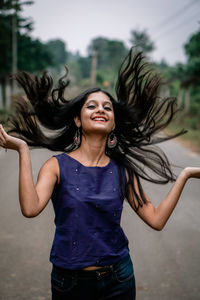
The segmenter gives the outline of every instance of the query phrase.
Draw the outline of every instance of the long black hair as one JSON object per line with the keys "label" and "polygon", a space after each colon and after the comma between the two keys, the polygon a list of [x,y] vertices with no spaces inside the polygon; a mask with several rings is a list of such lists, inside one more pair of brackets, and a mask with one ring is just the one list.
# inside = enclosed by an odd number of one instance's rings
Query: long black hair
{"label": "long black hair", "polygon": [[[116,85],[116,99],[109,93],[98,88],[88,89],[75,98],[70,100],[65,98],[64,93],[66,88],[69,84],[67,77],[67,73],[59,80],[57,88],[53,88],[53,80],[46,72],[40,77],[30,75],[26,72],[22,72],[16,75],[16,79],[26,93],[26,98],[19,98],[16,104],[16,113],[10,118],[11,124],[10,134],[14,133],[27,142],[30,146],[47,148],[54,151],[60,151],[69,152],[74,150],[76,146],[74,142],[74,138],[77,128],[74,121],[74,117],[80,115],[81,108],[91,93],[102,91],[109,97],[113,105],[115,117],[115,128],[114,132],[118,142],[116,147],[112,148],[106,148],[106,154],[115,161],[120,167],[127,169],[129,180],[129,184],[137,201],[130,204],[136,209],[144,204],[146,201],[140,180],[141,178],[151,182],[163,184],[175,180],[175,176],[172,171],[169,161],[164,153],[156,144],[175,137],[185,132],[183,131],[170,136],[163,135],[162,131],[172,120],[176,112],[176,99],[170,97],[164,99],[159,96],[159,89],[161,85],[161,78],[151,70],[150,65],[145,62],[142,52],[136,53],[134,49],[130,49],[129,53],[122,63],[118,75],[118,79]],[[139,192],[136,192],[134,185],[134,177],[138,186]]]}

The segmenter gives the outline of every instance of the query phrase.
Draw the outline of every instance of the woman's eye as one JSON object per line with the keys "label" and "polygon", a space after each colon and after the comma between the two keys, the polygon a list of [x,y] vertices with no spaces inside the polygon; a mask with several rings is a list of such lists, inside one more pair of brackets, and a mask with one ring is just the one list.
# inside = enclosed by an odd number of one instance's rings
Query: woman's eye
{"label": "woman's eye", "polygon": [[111,107],[107,106],[103,108],[108,111],[112,111]]}
{"label": "woman's eye", "polygon": [[[91,109],[91,110],[96,108],[96,105],[92,104],[91,104],[87,106],[86,105],[87,109]],[[109,106],[105,106],[104,109],[108,111],[112,111],[112,108]]]}
{"label": "woman's eye", "polygon": [[87,108],[90,109],[94,109],[95,107],[95,105],[88,105]]}

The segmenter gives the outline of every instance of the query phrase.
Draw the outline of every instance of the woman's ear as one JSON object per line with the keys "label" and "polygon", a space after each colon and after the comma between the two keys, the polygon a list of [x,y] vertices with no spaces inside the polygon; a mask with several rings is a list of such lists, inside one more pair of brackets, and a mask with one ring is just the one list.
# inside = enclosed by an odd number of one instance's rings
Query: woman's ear
{"label": "woman's ear", "polygon": [[79,117],[77,115],[75,118],[74,116],[74,121],[77,127],[80,128],[81,126],[81,121]]}
{"label": "woman's ear", "polygon": [[115,127],[115,121],[112,128],[112,131],[114,131]]}

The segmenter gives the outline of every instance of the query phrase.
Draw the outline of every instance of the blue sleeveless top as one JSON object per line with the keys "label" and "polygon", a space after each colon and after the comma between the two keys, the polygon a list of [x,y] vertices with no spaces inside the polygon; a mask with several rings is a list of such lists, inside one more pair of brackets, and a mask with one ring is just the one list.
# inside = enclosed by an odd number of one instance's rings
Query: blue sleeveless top
{"label": "blue sleeveless top", "polygon": [[[68,155],[64,153],[55,156],[58,160],[60,172],[60,182],[55,188],[52,197],[52,201],[55,213],[55,223],[56,227],[55,234],[50,256],[50,261],[57,266],[66,269],[80,269],[91,265],[102,266],[113,264],[128,255],[129,251],[128,246],[128,241],[120,225],[121,216],[123,205],[123,192],[119,183],[119,168],[116,163],[112,160],[104,167],[86,167],[79,162]],[[124,173],[124,186],[125,184],[125,171]]]}

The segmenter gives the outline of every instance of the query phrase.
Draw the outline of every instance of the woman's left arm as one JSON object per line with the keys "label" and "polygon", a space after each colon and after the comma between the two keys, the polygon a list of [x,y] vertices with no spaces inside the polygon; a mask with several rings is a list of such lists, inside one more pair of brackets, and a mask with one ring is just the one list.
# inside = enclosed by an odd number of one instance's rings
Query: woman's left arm
{"label": "woman's left arm", "polygon": [[[143,206],[138,208],[137,213],[142,219],[145,222],[155,230],[162,230],[173,211],[180,197],[184,187],[186,183],[189,178],[200,178],[200,168],[191,167],[187,167],[179,175],[171,189],[167,195],[157,207],[155,207],[147,196],[145,195],[147,202]],[[134,201],[132,192],[128,186],[127,198],[130,204]],[[134,184],[136,191],[139,191],[135,180]]]}

